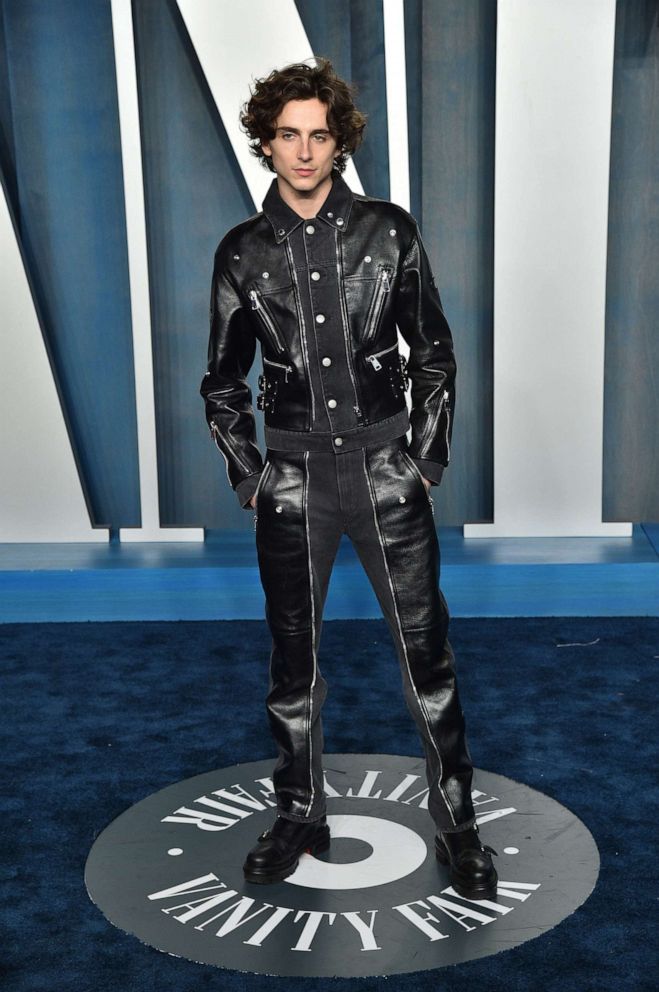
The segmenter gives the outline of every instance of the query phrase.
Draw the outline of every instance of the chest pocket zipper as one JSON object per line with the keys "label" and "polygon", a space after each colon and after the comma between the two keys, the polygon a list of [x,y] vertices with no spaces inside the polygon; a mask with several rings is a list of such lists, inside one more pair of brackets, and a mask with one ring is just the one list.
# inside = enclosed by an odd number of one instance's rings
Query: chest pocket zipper
{"label": "chest pocket zipper", "polygon": [[264,325],[270,336],[272,342],[279,353],[285,352],[285,348],[282,342],[272,317],[259,291],[255,289],[251,289],[248,294],[250,298],[252,309],[258,312]]}
{"label": "chest pocket zipper", "polygon": [[382,311],[385,297],[391,288],[390,274],[391,268],[388,266],[380,265],[376,282],[366,322],[363,341],[366,346],[375,336]]}
{"label": "chest pocket zipper", "polygon": [[285,372],[285,382],[288,382],[288,377],[289,373],[295,372],[292,366],[277,362],[271,360],[264,356],[263,357],[263,363],[274,366],[284,370]]}
{"label": "chest pocket zipper", "polygon": [[382,369],[382,365],[378,357],[399,347],[397,341],[395,344],[365,357],[365,361],[371,364],[374,370],[378,371]]}

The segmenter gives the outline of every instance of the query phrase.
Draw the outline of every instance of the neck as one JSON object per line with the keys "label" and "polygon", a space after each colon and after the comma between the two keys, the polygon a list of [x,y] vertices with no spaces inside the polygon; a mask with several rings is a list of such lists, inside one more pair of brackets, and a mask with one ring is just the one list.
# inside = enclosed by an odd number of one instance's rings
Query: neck
{"label": "neck", "polygon": [[277,175],[278,190],[281,197],[288,206],[304,219],[308,219],[315,216],[330,192],[333,180],[331,175],[326,177],[320,185],[310,192],[297,190]]}

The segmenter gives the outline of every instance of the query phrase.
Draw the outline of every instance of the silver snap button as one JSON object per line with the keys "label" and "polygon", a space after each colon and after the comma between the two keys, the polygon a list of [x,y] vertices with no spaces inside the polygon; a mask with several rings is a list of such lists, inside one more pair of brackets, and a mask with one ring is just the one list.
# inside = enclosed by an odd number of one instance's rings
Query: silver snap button
{"label": "silver snap button", "polygon": [[404,504],[406,501],[406,497],[401,495],[400,497],[399,495],[399,503]]}
{"label": "silver snap button", "polygon": [[322,360],[322,364],[327,367],[331,365],[331,358],[325,356]]}
{"label": "silver snap button", "polygon": [[337,225],[341,226],[342,224],[343,226],[344,221],[342,217],[338,217],[336,221]]}
{"label": "silver snap button", "polygon": [[270,275],[269,272],[265,271],[261,274],[264,279],[268,279]]}
{"label": "silver snap button", "polygon": [[334,399],[329,399],[328,402],[328,406],[333,409],[337,407],[337,401]]}
{"label": "silver snap button", "polygon": [[311,278],[315,281],[319,280],[320,278],[320,273],[317,271],[313,271],[311,274]]}
{"label": "silver snap button", "polygon": [[275,508],[275,512],[279,513],[283,512],[283,508],[281,505],[277,505]]}
{"label": "silver snap button", "polygon": [[327,211],[327,214],[326,214],[329,218],[333,218],[334,215],[332,211]]}
{"label": "silver snap button", "polygon": [[321,324],[325,322],[325,315],[321,314],[317,314],[315,319],[317,323]]}
{"label": "silver snap button", "polygon": [[364,261],[368,263],[371,262],[372,259],[370,255],[366,255],[364,258]]}
{"label": "silver snap button", "polygon": [[233,259],[235,260],[239,260],[240,259],[240,255],[236,253],[236,254],[233,255]]}
{"label": "silver snap button", "polygon": [[393,229],[393,228],[389,230],[389,234],[392,236],[394,236],[396,233],[396,229]]}
{"label": "silver snap button", "polygon": [[312,234],[315,232],[315,228],[312,224],[308,224],[305,229],[308,234]]}
{"label": "silver snap button", "polygon": [[341,437],[337,437],[336,439],[335,437],[335,444],[336,446],[340,446],[343,444],[343,440]]}
{"label": "silver snap button", "polygon": [[282,236],[285,234],[285,229],[281,228],[279,230],[278,228],[278,233],[281,237]]}
{"label": "silver snap button", "polygon": [[433,343],[434,345],[438,345],[440,343],[439,340],[434,340]]}

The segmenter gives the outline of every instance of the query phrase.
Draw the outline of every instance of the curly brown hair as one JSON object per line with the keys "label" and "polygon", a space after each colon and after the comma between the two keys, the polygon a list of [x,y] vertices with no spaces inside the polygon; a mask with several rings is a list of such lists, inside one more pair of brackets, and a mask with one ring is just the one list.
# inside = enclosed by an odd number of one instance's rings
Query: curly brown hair
{"label": "curly brown hair", "polygon": [[243,104],[240,120],[241,129],[246,132],[250,140],[250,150],[271,172],[275,171],[271,158],[262,150],[262,141],[268,143],[276,136],[276,121],[285,104],[291,100],[318,99],[327,106],[327,126],[342,153],[334,159],[334,168],[341,174],[345,169],[349,158],[361,144],[368,115],[357,110],[354,104],[355,86],[348,83],[337,75],[329,59],[320,56],[315,58],[316,66],[310,66],[303,62],[291,64],[279,70],[275,69],[266,77],[256,80],[254,90],[250,90],[251,98]]}

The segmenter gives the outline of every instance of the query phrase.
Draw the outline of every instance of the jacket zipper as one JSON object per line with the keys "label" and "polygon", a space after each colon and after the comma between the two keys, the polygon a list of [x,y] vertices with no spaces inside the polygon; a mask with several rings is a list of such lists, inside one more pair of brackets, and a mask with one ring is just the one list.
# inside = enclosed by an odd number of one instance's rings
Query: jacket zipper
{"label": "jacket zipper", "polygon": [[282,363],[273,361],[264,356],[263,357],[263,362],[266,364],[270,364],[285,370],[285,381],[288,382],[288,374],[293,373],[294,369],[291,365],[286,365]]}
{"label": "jacket zipper", "polygon": [[[446,402],[449,396],[449,392],[446,388],[443,393],[442,397],[432,418],[429,422],[424,432],[422,446],[426,440],[434,430]],[[424,457],[420,453],[419,457]]]}
{"label": "jacket zipper", "polygon": [[374,370],[379,371],[382,367],[382,365],[378,359],[378,356],[398,348],[398,343],[396,342],[395,344],[370,355],[365,356],[365,360],[371,364]]}
{"label": "jacket zipper", "polygon": [[277,349],[280,353],[286,350],[279,336],[273,320],[268,311],[261,295],[256,289],[250,289],[249,294],[252,305],[252,309],[258,311]]}
{"label": "jacket zipper", "polygon": [[449,431],[450,414],[451,412],[450,407],[447,402],[446,407],[446,428],[445,441],[447,449],[447,464],[450,459]]}
{"label": "jacket zipper", "polygon": [[376,285],[366,322],[363,341],[365,347],[375,335],[383,305],[385,296],[390,290],[391,286],[389,272],[387,267],[380,265],[378,268],[378,273]]}
{"label": "jacket zipper", "polygon": [[[310,399],[310,417],[307,415],[306,428],[308,431],[315,420],[315,402],[314,391],[311,384],[311,378],[308,355],[306,327],[304,312],[299,289],[299,283],[296,272],[294,259],[289,238],[285,243],[289,267],[295,291],[302,339],[302,354],[305,372],[305,379],[307,387],[307,393]],[[305,255],[308,266],[309,262],[305,239],[304,243]]]}
{"label": "jacket zipper", "polygon": [[364,414],[361,409],[361,398],[354,371],[351,340],[345,298],[342,267],[341,265],[338,234],[336,227],[334,231],[335,243],[336,266],[339,288],[339,292],[345,349],[348,362],[348,367],[351,378],[355,398],[358,402],[352,407],[358,418],[363,421]]}
{"label": "jacket zipper", "polygon": [[[236,459],[243,469],[244,469],[251,475],[251,468],[243,459],[241,455],[238,451],[234,442],[230,434],[227,433],[224,437],[229,447],[232,448]],[[219,441],[221,436],[219,428],[215,422],[216,421],[211,420],[209,426],[210,426],[211,436],[222,453],[225,454]]]}

